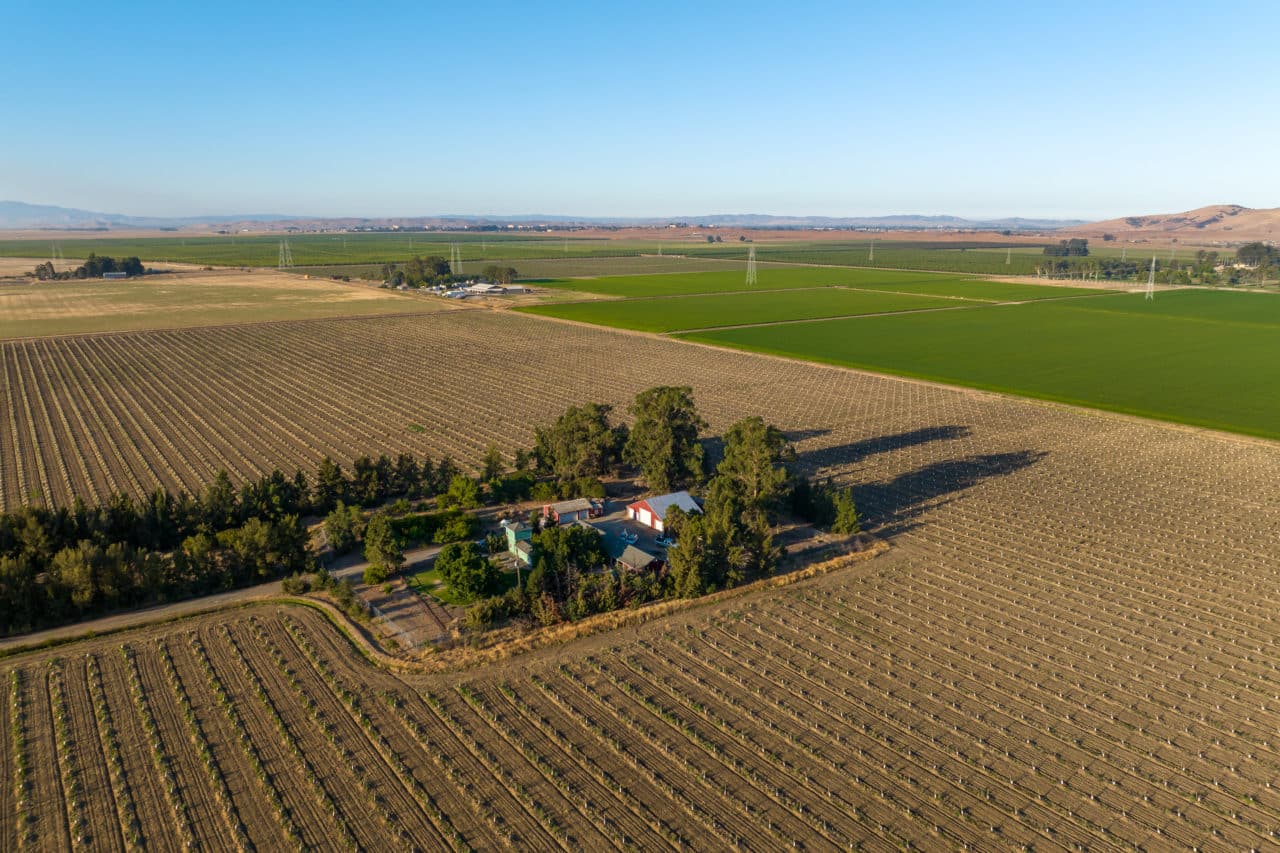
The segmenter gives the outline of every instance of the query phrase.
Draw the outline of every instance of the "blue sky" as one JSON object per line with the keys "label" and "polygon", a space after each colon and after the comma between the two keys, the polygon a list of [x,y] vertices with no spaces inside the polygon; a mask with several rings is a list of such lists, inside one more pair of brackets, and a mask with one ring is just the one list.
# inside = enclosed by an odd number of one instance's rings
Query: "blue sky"
{"label": "blue sky", "polygon": [[1280,65],[1275,46],[1280,4],[1274,2],[738,3],[512,3],[60,2],[56,0],[3,0],[0,58],[0,198],[151,215],[274,212],[311,215],[402,215],[504,213],[665,216],[734,212],[829,215],[912,213],[1099,217],[1184,209],[1217,202],[1280,207]]}

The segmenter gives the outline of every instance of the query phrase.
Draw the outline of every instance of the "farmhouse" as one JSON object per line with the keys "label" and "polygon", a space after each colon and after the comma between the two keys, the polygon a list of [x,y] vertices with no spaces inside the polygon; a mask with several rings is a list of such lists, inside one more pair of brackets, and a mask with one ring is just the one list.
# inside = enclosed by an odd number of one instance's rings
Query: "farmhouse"
{"label": "farmhouse", "polygon": [[557,524],[567,524],[575,521],[598,517],[603,514],[603,503],[597,499],[580,498],[543,505],[542,518],[554,520]]}
{"label": "farmhouse", "polygon": [[664,524],[667,513],[672,507],[677,507],[687,513],[701,513],[701,507],[686,490],[647,498],[628,505],[626,509],[628,518],[659,532],[664,532]]}
{"label": "farmhouse", "polygon": [[498,284],[486,283],[475,283],[466,287],[466,291],[471,294],[478,295],[502,295],[506,293],[506,288]]}
{"label": "farmhouse", "polygon": [[532,559],[532,546],[531,542],[533,531],[530,526],[520,521],[509,521],[504,519],[499,523],[505,532],[507,543],[507,550],[518,560],[526,565],[531,565]]}

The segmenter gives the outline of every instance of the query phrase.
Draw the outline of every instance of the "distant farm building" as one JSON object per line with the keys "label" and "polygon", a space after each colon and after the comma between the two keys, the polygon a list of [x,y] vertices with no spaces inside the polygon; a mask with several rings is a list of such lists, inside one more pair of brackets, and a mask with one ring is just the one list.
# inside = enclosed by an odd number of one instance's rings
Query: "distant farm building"
{"label": "distant farm building", "polygon": [[506,293],[506,288],[501,285],[489,283],[476,283],[468,286],[466,290],[469,294],[476,295],[502,295]]}
{"label": "distant farm building", "polygon": [[686,490],[647,498],[628,505],[626,509],[628,518],[659,532],[663,532],[666,515],[672,507],[677,507],[687,513],[701,513],[701,507]]}
{"label": "distant farm building", "polygon": [[129,274],[125,272],[106,272],[101,276],[105,280],[121,280],[129,278]]}
{"label": "distant farm building", "polygon": [[604,511],[603,503],[599,500],[584,498],[578,498],[545,505],[542,511],[543,518],[552,520],[559,524],[568,524],[576,521],[599,517]]}

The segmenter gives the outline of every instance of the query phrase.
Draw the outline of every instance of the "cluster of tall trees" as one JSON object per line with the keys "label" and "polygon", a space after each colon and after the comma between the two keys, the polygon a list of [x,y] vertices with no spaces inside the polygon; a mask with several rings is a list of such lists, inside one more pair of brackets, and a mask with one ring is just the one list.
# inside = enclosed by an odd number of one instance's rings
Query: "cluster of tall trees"
{"label": "cluster of tall trees", "polygon": [[704,477],[704,450],[699,435],[707,425],[698,413],[692,397],[692,389],[686,386],[658,386],[638,393],[628,410],[633,420],[632,426],[610,424],[611,406],[593,403],[570,407],[551,425],[536,428],[532,457],[538,472],[552,477],[565,491],[577,484],[580,488],[629,465],[639,470],[647,485],[655,491],[664,492],[700,483]]}
{"label": "cluster of tall trees", "polygon": [[0,516],[0,633],[16,633],[65,623],[113,610],[136,607],[245,586],[307,569],[313,564],[307,534],[299,515],[308,504],[310,491],[302,474],[292,480],[276,471],[237,490],[223,471],[197,496],[158,489],[141,501],[121,493],[93,508],[78,500],[68,507],[52,509],[32,505]]}
{"label": "cluster of tall trees", "polygon": [[45,262],[36,266],[33,272],[38,280],[58,280],[100,278],[104,273],[121,272],[131,276],[140,276],[145,273],[145,269],[139,258],[135,256],[118,259],[107,256],[99,256],[91,252],[84,264],[70,271],[57,272],[52,262]]}
{"label": "cluster of tall trees", "polygon": [[782,432],[759,417],[744,418],[723,435],[723,454],[708,478],[705,422],[697,412],[690,387],[660,386],[640,392],[628,408],[632,427],[610,424],[608,405],[592,404],[571,407],[552,424],[536,429],[533,457],[538,470],[564,483],[590,481],[629,465],[640,472],[648,487],[657,492],[693,487],[702,493],[702,513],[685,513],[675,508],[665,520],[667,532],[678,540],[667,552],[666,565],[656,572],[615,571],[598,534],[581,526],[545,527],[532,537],[532,568],[521,587],[474,605],[468,617],[474,627],[484,627],[501,618],[528,613],[545,625],[663,598],[692,597],[745,583],[772,574],[782,553],[771,535],[784,508],[840,534],[861,532],[852,492],[826,483],[811,483],[794,473],[795,450]]}
{"label": "cluster of tall trees", "polygon": [[1280,248],[1261,242],[1252,242],[1243,245],[1237,249],[1236,258],[1238,262],[1252,267],[1265,266],[1275,266],[1280,265]]}
{"label": "cluster of tall trees", "polygon": [[1088,240],[1081,238],[1061,239],[1057,245],[1049,245],[1044,248],[1044,255],[1052,257],[1085,257],[1089,255]]}
{"label": "cluster of tall trees", "polygon": [[775,568],[782,551],[773,542],[772,531],[779,510],[789,492],[793,475],[789,468],[796,455],[783,433],[758,417],[749,417],[733,425],[724,437],[724,455],[705,487],[702,513],[684,513],[676,507],[665,521],[670,534],[678,541],[667,553],[669,568],[669,593],[676,597],[694,597],[768,576]]}
{"label": "cluster of tall trees", "polygon": [[[480,494],[478,485],[447,457],[435,462],[401,453],[397,458],[364,456],[355,460],[349,473],[327,456],[311,478],[299,469],[290,477],[278,470],[236,487],[223,470],[198,494],[158,489],[142,500],[120,493],[93,507],[79,500],[66,507],[29,506],[0,515],[0,633],[17,633],[62,624],[104,613],[232,589],[311,569],[314,561],[301,517],[331,513],[339,504],[350,506],[348,536],[370,538],[355,507],[379,505],[398,498]],[[508,489],[497,451],[487,461],[495,488]]]}
{"label": "cluster of tall trees", "polygon": [[415,255],[401,266],[389,263],[383,265],[381,272],[383,279],[393,286],[404,284],[414,287],[427,286],[451,280],[452,273],[449,261],[441,256],[435,255],[424,257]]}
{"label": "cluster of tall trees", "polygon": [[508,285],[514,282],[518,274],[517,270],[511,266],[493,265],[487,265],[482,271],[481,275],[485,279],[496,284]]}

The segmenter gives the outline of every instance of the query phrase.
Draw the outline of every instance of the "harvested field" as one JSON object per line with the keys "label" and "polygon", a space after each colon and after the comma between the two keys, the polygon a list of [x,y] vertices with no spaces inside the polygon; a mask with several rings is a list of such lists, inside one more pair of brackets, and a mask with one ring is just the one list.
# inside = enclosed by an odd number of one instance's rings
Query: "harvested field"
{"label": "harvested field", "polygon": [[453,305],[440,300],[363,285],[354,285],[270,271],[219,271],[164,274],[122,281],[82,280],[39,282],[0,286],[0,338],[7,338],[244,323],[449,310]]}
{"label": "harvested field", "polygon": [[[109,847],[127,834],[134,809],[147,847],[179,847],[188,834],[225,846],[610,848],[843,848],[1020,848],[1264,849],[1280,834],[1277,674],[1280,568],[1273,546],[1280,519],[1280,450],[1277,445],[1091,412],[487,311],[435,317],[334,321],[318,336],[309,324],[111,336],[118,349],[85,349],[107,338],[7,345],[39,363],[78,343],[77,357],[115,373],[102,387],[141,396],[141,378],[122,367],[177,353],[189,376],[217,351],[231,355],[191,376],[193,387],[232,367],[252,371],[254,396],[237,406],[293,433],[227,423],[216,431],[194,421],[172,441],[235,441],[272,434],[279,447],[243,444],[241,465],[321,441],[321,399],[340,407],[325,442],[362,450],[395,434],[377,422],[412,415],[427,431],[403,437],[474,461],[487,443],[527,440],[526,425],[582,399],[618,402],[655,381],[688,381],[714,428],[759,411],[794,435],[807,468],[854,484],[869,525],[895,545],[887,556],[815,579],[726,601],[460,675],[395,675],[373,667],[316,611],[274,605],[218,614],[4,660],[6,762],[8,826],[57,846],[77,827]],[[380,370],[384,351],[434,366],[430,379]],[[63,793],[107,779],[116,808]],[[573,363],[609,363],[596,374],[544,369],[550,351]],[[271,376],[265,365],[305,363],[311,384]],[[323,370],[337,342],[347,341],[344,370]],[[94,741],[83,708],[100,689]],[[307,403],[317,412],[309,424],[284,408]],[[136,458],[136,476],[160,479]],[[230,834],[238,820],[250,842]]]}

